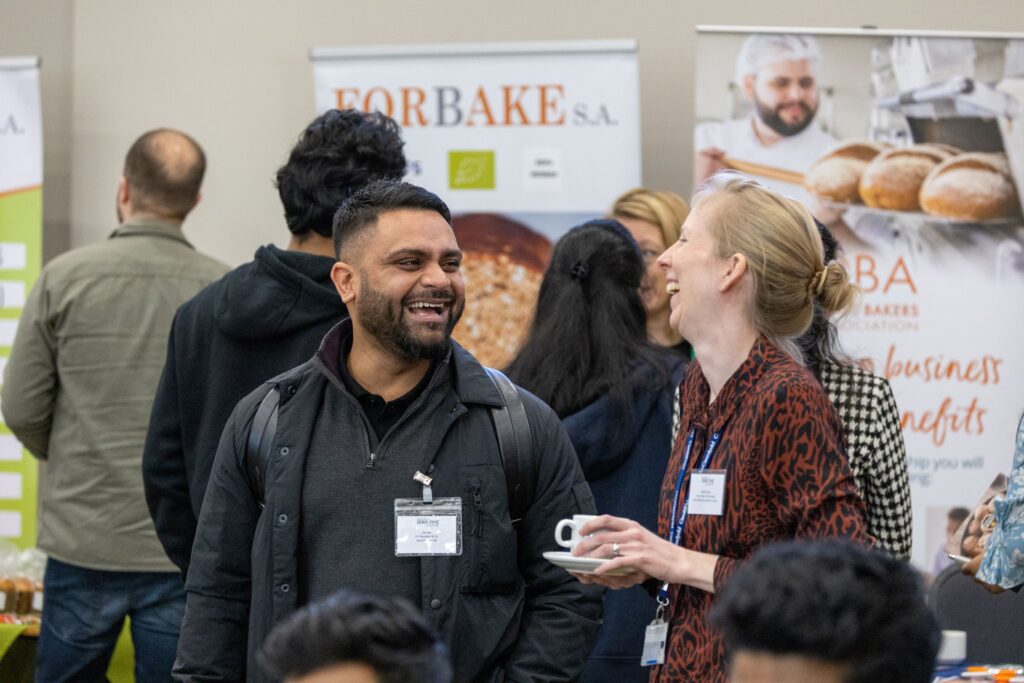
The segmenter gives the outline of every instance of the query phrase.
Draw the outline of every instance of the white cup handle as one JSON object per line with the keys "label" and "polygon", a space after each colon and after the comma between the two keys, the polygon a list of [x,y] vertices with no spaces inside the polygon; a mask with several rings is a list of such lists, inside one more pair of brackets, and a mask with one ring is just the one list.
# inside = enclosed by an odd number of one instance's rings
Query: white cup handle
{"label": "white cup handle", "polygon": [[554,533],[555,539],[557,544],[565,548],[572,548],[574,544],[571,539],[565,540],[562,534],[562,530],[567,527],[575,530],[575,522],[570,519],[563,519],[558,522]]}

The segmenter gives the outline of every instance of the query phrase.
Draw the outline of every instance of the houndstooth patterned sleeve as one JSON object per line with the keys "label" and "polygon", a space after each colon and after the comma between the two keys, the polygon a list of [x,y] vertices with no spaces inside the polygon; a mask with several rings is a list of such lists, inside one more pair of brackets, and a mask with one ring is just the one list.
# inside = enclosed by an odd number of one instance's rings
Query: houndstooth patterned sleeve
{"label": "houndstooth patterned sleeve", "polygon": [[868,530],[877,540],[878,547],[901,559],[908,559],[911,553],[912,531],[912,512],[906,450],[901,428],[898,408],[890,386],[886,380],[854,367],[827,364],[822,367],[822,384],[840,415],[846,433],[848,459],[867,509]]}
{"label": "houndstooth patterned sleeve", "polygon": [[872,375],[873,395],[876,401],[873,440],[873,474],[871,483],[873,503],[869,508],[869,530],[878,540],[878,545],[897,558],[909,559],[911,553],[912,535],[912,509],[906,449],[900,423],[899,411],[888,380]]}

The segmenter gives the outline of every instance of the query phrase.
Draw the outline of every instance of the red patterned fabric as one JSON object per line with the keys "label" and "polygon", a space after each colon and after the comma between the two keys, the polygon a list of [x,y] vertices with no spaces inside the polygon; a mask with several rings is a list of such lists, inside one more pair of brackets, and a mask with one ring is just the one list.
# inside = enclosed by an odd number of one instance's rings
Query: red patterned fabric
{"label": "red patterned fabric", "polygon": [[[723,516],[691,515],[687,521],[682,545],[692,550],[720,555],[713,578],[717,592],[738,566],[762,545],[788,538],[848,537],[867,544],[872,541],[865,529],[865,510],[845,456],[840,418],[813,375],[764,338],[760,338],[745,361],[724,386],[712,406],[708,405],[710,392],[697,361],[691,364],[681,386],[682,421],[662,486],[658,533],[668,538],[673,493],[690,427],[697,429],[689,470],[696,467],[710,434],[723,429],[722,438],[708,469],[727,471],[725,507]],[[726,663],[722,640],[706,621],[715,595],[692,587],[675,585],[671,588],[670,627],[665,664],[652,670],[651,682],[725,683]]]}

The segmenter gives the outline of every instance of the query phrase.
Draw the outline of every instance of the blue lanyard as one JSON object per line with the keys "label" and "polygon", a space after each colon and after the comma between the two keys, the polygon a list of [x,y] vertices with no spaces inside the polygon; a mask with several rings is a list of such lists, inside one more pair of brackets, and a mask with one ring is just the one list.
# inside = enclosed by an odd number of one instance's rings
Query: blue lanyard
{"label": "blue lanyard", "polygon": [[[682,489],[684,478],[687,472],[696,436],[696,430],[692,427],[689,433],[674,492],[670,522],[669,541],[675,545],[679,545],[682,541],[688,513],[688,500],[684,501],[681,511],[679,509],[679,500]],[[718,431],[711,435],[702,457],[697,466],[698,471],[706,470],[715,451],[721,440],[722,432]],[[669,582],[664,582],[658,595],[659,609],[660,615],[669,602],[668,594],[669,588]]]}

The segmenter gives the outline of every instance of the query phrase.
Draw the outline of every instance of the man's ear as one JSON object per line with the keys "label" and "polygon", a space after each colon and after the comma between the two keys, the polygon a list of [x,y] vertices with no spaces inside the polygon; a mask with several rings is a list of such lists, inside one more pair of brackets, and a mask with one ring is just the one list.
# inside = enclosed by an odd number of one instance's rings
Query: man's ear
{"label": "man's ear", "polygon": [[358,292],[359,275],[357,270],[352,265],[338,260],[334,265],[331,272],[331,278],[342,301],[347,306],[355,299]]}
{"label": "man's ear", "polygon": [[130,199],[130,189],[126,177],[122,175],[119,177],[117,193],[117,203],[120,205],[125,205],[129,203]]}
{"label": "man's ear", "polygon": [[754,89],[756,78],[756,74],[749,74],[744,76],[741,83],[742,91],[746,99],[753,101],[754,97]]}
{"label": "man's ear", "polygon": [[735,287],[738,287],[743,278],[744,274],[748,272],[748,263],[746,257],[742,254],[736,253],[726,259],[721,274],[721,279],[719,287],[720,291],[724,293]]}

